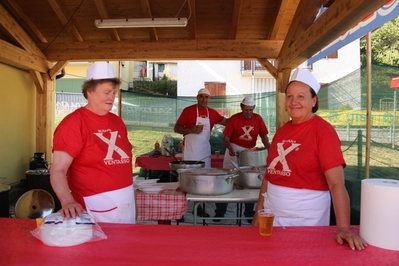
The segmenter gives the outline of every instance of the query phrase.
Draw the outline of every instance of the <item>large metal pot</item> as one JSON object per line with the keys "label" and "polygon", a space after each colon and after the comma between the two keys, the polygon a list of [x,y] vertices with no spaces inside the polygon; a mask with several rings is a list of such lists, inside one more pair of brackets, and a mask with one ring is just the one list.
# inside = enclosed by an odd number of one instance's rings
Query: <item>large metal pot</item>
{"label": "large metal pot", "polygon": [[184,192],[200,195],[216,195],[227,194],[233,190],[234,182],[234,178],[238,177],[237,171],[230,169],[201,168],[199,169],[178,169],[180,189]]}
{"label": "large metal pot", "polygon": [[191,169],[204,168],[205,166],[205,162],[201,161],[193,161],[187,160],[183,160],[181,161],[173,161],[169,163],[169,165],[172,170],[185,169]]}
{"label": "large metal pot", "polygon": [[234,184],[240,187],[245,188],[260,188],[264,175],[266,168],[259,168],[248,166],[243,166],[245,167],[240,167],[239,176],[235,179]]}
{"label": "large metal pot", "polygon": [[252,149],[243,151],[237,153],[237,159],[238,165],[242,166],[246,166],[261,167],[266,166],[266,159],[268,151],[266,148],[254,148],[256,149]]}

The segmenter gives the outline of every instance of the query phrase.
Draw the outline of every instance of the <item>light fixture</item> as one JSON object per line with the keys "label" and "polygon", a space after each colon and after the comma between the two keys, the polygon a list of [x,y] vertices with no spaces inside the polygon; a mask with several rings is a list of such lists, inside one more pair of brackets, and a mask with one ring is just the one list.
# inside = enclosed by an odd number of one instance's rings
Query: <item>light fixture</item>
{"label": "light fixture", "polygon": [[122,28],[145,27],[185,27],[187,24],[187,18],[139,18],[135,19],[101,19],[95,20],[95,24],[97,28]]}

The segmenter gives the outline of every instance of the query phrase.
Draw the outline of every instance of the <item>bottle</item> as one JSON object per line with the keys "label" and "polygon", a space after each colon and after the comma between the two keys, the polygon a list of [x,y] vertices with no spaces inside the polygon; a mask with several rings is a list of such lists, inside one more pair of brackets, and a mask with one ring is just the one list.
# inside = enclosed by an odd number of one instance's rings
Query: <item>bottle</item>
{"label": "bottle", "polygon": [[159,140],[157,140],[154,145],[154,155],[159,155],[160,153],[160,145],[158,141]]}

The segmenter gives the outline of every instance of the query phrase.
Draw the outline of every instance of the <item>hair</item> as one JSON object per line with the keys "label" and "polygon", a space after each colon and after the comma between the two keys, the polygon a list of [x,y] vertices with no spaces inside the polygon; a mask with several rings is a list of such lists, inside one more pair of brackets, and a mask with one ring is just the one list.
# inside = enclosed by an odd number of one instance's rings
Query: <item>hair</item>
{"label": "hair", "polygon": [[87,80],[83,83],[82,88],[82,92],[85,98],[87,99],[87,92],[90,91],[95,91],[96,88],[98,84],[101,84],[107,82],[111,82],[114,86],[118,86],[122,83],[121,82],[119,78],[113,78],[111,79],[106,79],[92,80],[94,79]]}
{"label": "hair", "polygon": [[[316,102],[314,106],[312,108],[312,113],[316,113],[317,112],[319,107],[318,104],[318,98],[316,93],[313,88],[312,89],[309,85],[305,84],[309,87],[311,94],[312,98],[316,97]],[[285,90],[285,95],[287,92],[288,85],[292,82],[289,82]]]}
{"label": "hair", "polygon": [[312,112],[315,113],[317,112],[319,107],[318,104],[318,99],[317,95],[314,90],[310,87],[309,87],[311,92],[312,98],[316,97],[316,102],[315,104],[312,108]]}

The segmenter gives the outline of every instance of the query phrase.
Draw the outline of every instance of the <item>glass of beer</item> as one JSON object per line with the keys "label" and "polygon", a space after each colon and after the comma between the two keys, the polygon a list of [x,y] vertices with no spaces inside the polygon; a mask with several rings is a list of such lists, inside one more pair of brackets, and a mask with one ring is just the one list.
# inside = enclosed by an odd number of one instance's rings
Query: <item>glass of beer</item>
{"label": "glass of beer", "polygon": [[218,158],[220,157],[220,151],[215,151],[215,157]]}
{"label": "glass of beer", "polygon": [[272,235],[273,224],[274,218],[274,214],[268,209],[262,209],[258,210],[259,227],[259,231],[260,235],[264,236],[268,236]]}

